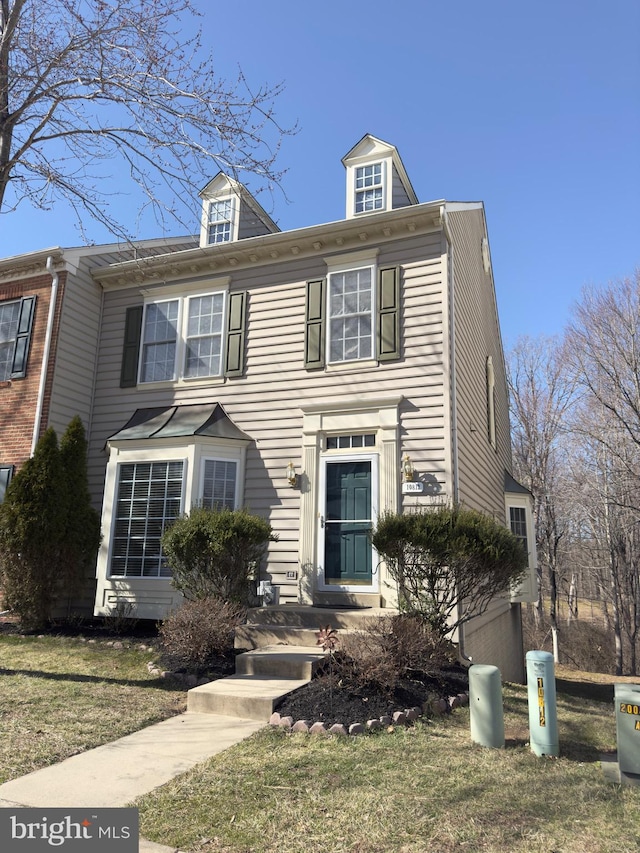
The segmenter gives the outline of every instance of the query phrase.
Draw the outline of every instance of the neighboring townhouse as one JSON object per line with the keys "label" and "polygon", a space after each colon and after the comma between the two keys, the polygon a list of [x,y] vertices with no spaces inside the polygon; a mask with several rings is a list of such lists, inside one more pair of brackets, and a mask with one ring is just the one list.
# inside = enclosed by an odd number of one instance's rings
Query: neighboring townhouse
{"label": "neighboring townhouse", "polygon": [[53,426],[60,435],[75,415],[79,414],[88,430],[90,423],[97,352],[101,318],[102,289],[91,277],[91,270],[98,265],[131,258],[134,254],[163,253],[193,245],[193,238],[158,240],[141,242],[136,248],[112,245],[78,248],[52,248],[0,260],[0,501],[13,474],[33,453],[39,437],[49,426]]}
{"label": "neighboring townhouse", "polygon": [[203,190],[200,244],[194,248],[95,266],[92,279],[102,295],[90,432],[90,485],[97,501],[102,498],[102,543],[98,557],[95,614],[108,614],[121,605],[132,606],[139,618],[161,618],[180,602],[159,546],[164,526],[193,505],[243,507],[268,519],[279,539],[270,546],[263,577],[277,593],[280,603],[395,607],[396,588],[371,546],[368,533],[380,512],[421,509],[442,501],[458,501],[507,523],[527,544],[531,571],[525,583],[468,625],[460,644],[475,661],[497,664],[506,680],[523,676],[520,602],[535,600],[535,549],[529,497],[512,478],[506,378],[483,203],[419,202],[395,147],[367,134],[343,159],[346,175],[346,218],[335,222],[282,233],[242,185],[220,174]]}

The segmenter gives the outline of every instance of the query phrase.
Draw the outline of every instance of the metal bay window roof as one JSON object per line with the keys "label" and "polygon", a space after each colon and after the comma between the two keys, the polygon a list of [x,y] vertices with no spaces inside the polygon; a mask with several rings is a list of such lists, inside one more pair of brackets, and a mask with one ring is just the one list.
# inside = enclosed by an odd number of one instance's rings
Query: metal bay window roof
{"label": "metal bay window roof", "polygon": [[221,439],[229,439],[251,441],[250,437],[236,426],[226,413],[222,405],[217,402],[212,404],[197,404],[177,405],[169,407],[143,408],[137,409],[125,425],[108,439],[109,442],[124,440],[159,439],[200,436]]}

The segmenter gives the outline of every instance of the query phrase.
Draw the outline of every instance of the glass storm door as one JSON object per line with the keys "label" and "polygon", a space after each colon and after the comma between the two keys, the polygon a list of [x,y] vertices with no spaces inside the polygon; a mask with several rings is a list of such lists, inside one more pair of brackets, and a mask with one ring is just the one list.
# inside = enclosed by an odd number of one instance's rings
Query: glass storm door
{"label": "glass storm door", "polygon": [[324,583],[328,586],[372,586],[372,547],[369,536],[372,527],[373,509],[373,459],[366,459],[331,461],[325,460],[325,477],[324,514],[321,518],[321,524],[324,534]]}

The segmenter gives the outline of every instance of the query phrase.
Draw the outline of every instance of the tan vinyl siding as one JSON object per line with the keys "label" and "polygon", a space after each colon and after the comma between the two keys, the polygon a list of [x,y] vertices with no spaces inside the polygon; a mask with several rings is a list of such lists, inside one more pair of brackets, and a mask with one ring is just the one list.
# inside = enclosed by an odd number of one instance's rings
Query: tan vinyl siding
{"label": "tan vinyl siding", "polygon": [[60,435],[74,416],[79,415],[88,431],[90,418],[101,309],[101,290],[91,278],[85,265],[78,273],[69,273],[66,279],[55,361],[55,368],[49,417],[49,422]]}
{"label": "tan vinyl siding", "polygon": [[392,182],[392,208],[394,209],[406,206],[411,203],[404,186],[398,174],[396,167],[392,164],[391,169],[392,174],[391,178]]}
{"label": "tan vinyl siding", "polygon": [[283,474],[289,459],[302,471],[302,406],[322,400],[337,404],[357,397],[375,399],[382,393],[402,394],[407,398],[400,406],[402,442],[406,442],[417,470],[431,473],[444,484],[450,464],[445,428],[442,314],[443,289],[440,233],[390,243],[379,252],[378,267],[399,265],[402,285],[403,356],[400,360],[368,366],[351,365],[308,373],[304,366],[305,282],[326,275],[325,258],[282,262],[232,274],[230,289],[248,291],[245,375],[238,378],[119,388],[119,377],[126,307],[142,303],[142,295],[136,288],[106,291],[98,366],[92,442],[91,485],[95,492],[101,490],[106,456],[101,453],[107,438],[121,427],[136,408],[198,402],[220,402],[236,425],[255,440],[246,453],[244,505],[268,519],[280,537],[269,549],[269,567],[275,582],[282,584],[281,598],[296,597],[297,582],[285,579],[287,570],[299,572],[300,491],[290,488]]}
{"label": "tan vinyl siding", "polygon": [[[453,262],[455,285],[455,312],[456,334],[455,341],[457,404],[457,429],[459,484],[459,500],[466,505],[485,511],[504,522],[504,470],[510,468],[509,424],[503,356],[491,275],[485,273],[482,262],[481,243],[485,235],[483,217],[480,209],[450,213],[449,222],[454,242]],[[490,445],[488,431],[486,364],[488,355],[492,358],[495,376],[496,449]]]}
{"label": "tan vinyl siding", "polygon": [[248,205],[244,201],[239,201],[240,207],[238,225],[238,239],[242,239],[271,233],[271,229],[267,227]]}

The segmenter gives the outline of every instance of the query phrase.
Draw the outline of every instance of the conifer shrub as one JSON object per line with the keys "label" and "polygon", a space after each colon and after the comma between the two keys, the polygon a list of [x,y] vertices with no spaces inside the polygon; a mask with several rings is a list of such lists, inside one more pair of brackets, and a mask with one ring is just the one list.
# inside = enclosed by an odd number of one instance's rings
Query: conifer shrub
{"label": "conifer shrub", "polygon": [[243,606],[250,606],[256,603],[256,583],[268,543],[278,540],[267,521],[244,510],[214,509],[194,507],[190,513],[179,518],[162,535],[162,550],[172,571],[172,584],[188,599],[217,598]]}
{"label": "conifer shrub", "polygon": [[92,505],[88,486],[87,467],[88,449],[84,427],[81,418],[76,415],[69,424],[60,441],[60,456],[68,492],[66,520],[63,542],[63,560],[61,581],[68,597],[79,593],[85,579],[92,568],[101,541],[100,522],[100,514]]}
{"label": "conifer shrub", "polygon": [[402,612],[420,616],[436,634],[445,637],[455,628],[484,611],[493,598],[505,593],[522,579],[527,569],[528,559],[520,541],[503,525],[483,513],[458,506],[443,505],[412,513],[402,514],[388,513],[382,516],[372,534],[372,541],[379,554],[385,559],[390,574],[397,584],[399,605]]}
{"label": "conifer shrub", "polygon": [[3,590],[4,606],[17,614],[23,627],[33,630],[47,626],[51,620],[54,608],[77,594],[93,563],[100,541],[100,517],[91,505],[87,482],[86,458],[87,450],[84,428],[80,418],[76,417],[71,422],[59,446],[55,430],[49,427],[36,446],[33,457],[27,460],[10,483],[0,509],[0,584]]}
{"label": "conifer shrub", "polygon": [[33,457],[27,460],[10,483],[3,502],[0,506],[0,578],[5,606],[17,614],[24,628],[33,629],[44,627],[49,622],[56,595],[60,588],[64,569],[63,554],[69,497],[55,431],[50,427],[38,442]]}
{"label": "conifer shrub", "polygon": [[216,597],[208,597],[185,601],[159,626],[158,640],[163,664],[172,670],[185,670],[198,673],[214,670],[219,672],[228,669],[233,672],[234,639],[236,627],[244,621],[246,613],[243,607]]}

